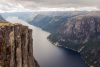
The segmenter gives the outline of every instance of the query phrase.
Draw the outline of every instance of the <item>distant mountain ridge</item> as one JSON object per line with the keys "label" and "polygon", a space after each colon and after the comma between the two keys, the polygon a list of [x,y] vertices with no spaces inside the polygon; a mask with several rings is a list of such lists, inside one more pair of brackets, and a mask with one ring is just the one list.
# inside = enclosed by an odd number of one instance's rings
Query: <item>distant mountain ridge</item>
{"label": "distant mountain ridge", "polygon": [[57,32],[60,27],[64,24],[65,24],[68,19],[69,18],[79,15],[89,13],[87,12],[83,12],[77,11],[75,12],[71,11],[73,12],[66,11],[68,12],[64,11],[57,11],[59,12],[55,11],[51,11],[53,12],[41,12],[36,15],[32,21],[32,25],[39,27],[46,31],[53,33],[53,32]]}
{"label": "distant mountain ridge", "polygon": [[35,16],[38,14],[31,12],[12,12],[10,13],[6,12],[4,13],[0,13],[1,16],[5,19],[9,18],[10,17],[18,17],[18,18],[28,22],[30,23],[34,17]]}

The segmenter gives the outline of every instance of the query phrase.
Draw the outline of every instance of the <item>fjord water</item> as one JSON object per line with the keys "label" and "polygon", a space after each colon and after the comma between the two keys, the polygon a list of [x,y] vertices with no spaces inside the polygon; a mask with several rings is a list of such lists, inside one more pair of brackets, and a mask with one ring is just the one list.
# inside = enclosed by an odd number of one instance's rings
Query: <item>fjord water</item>
{"label": "fjord water", "polygon": [[50,44],[50,41],[46,38],[51,34],[39,28],[35,27],[34,26],[33,33],[33,41],[34,47],[33,45],[34,49],[33,47],[34,51],[33,49],[35,58],[36,59],[40,66],[41,67],[88,67],[82,59],[80,55],[79,53],[78,55],[78,53],[68,49],[58,47],[54,46],[51,42]]}

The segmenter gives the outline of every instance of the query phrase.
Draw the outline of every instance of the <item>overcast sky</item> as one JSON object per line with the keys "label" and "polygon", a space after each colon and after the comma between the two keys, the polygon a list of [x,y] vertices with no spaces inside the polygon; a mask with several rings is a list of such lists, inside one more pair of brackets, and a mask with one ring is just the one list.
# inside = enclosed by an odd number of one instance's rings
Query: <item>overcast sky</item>
{"label": "overcast sky", "polygon": [[[19,9],[19,11],[23,10],[28,11],[31,9],[33,10],[37,9],[38,10],[44,8],[42,9],[46,9],[49,8],[47,9],[51,8],[49,9],[54,8],[59,8],[57,9],[61,8],[65,9],[63,8],[70,8],[74,10],[74,8],[78,8],[87,7],[93,7],[93,9],[97,9],[100,8],[100,0],[0,0],[0,11],[5,11],[6,9],[6,11],[10,9],[10,10],[14,11],[15,9],[15,11]],[[85,8],[87,9],[89,8]]]}

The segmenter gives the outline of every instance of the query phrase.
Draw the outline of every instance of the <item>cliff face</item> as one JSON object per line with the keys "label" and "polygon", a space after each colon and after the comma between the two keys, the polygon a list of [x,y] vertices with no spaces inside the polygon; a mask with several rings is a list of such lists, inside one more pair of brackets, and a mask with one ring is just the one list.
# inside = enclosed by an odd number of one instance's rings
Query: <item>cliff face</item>
{"label": "cliff face", "polygon": [[68,46],[72,49],[79,51],[87,63],[91,66],[95,67],[99,67],[100,65],[100,17],[98,16],[81,16],[74,18],[68,21],[69,22],[65,24],[67,25],[65,25],[61,34],[63,37],[64,40],[65,38],[66,44],[68,44]]}
{"label": "cliff face", "polygon": [[0,26],[0,67],[39,67],[39,66],[35,60],[33,56],[33,42],[32,35],[32,31],[30,28],[29,30],[27,26],[25,26],[18,24],[12,24],[7,22],[3,22],[3,24],[1,21]]}
{"label": "cliff face", "polygon": [[[100,67],[100,16],[92,15],[94,16],[90,15],[86,15],[88,16],[79,16],[69,19],[69,20],[63,27],[62,25],[62,29],[59,31],[60,32],[54,35],[49,37],[50,40],[54,43],[59,43],[60,47],[61,46],[67,47],[76,51],[80,52],[80,53],[85,61],[85,62],[89,64],[89,66],[94,67]],[[55,37],[57,38],[54,38]]]}
{"label": "cliff face", "polygon": [[[74,18],[68,21],[64,26],[62,30],[61,32],[60,30],[60,34],[64,37],[63,38],[67,40],[67,42],[73,43],[76,44],[84,44],[90,40],[100,39],[99,36],[100,38],[100,17],[94,16],[80,16],[75,18]],[[77,48],[79,47],[76,48],[78,49],[81,47]]]}

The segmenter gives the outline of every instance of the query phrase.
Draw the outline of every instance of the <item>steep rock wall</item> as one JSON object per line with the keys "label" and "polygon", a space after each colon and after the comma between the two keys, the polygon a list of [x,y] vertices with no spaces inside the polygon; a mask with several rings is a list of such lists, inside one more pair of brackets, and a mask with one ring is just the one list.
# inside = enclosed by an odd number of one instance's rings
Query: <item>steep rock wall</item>
{"label": "steep rock wall", "polygon": [[94,16],[80,16],[73,18],[67,23],[66,24],[63,29],[63,33],[61,33],[63,37],[63,39],[65,39],[66,43],[65,47],[66,46],[79,52],[80,52],[80,53],[85,61],[85,62],[89,64],[89,66],[94,67],[100,67],[100,16],[96,16],[92,15]]}
{"label": "steep rock wall", "polygon": [[18,24],[13,24],[6,22],[1,22],[0,25],[0,67],[39,67],[38,63],[36,61],[33,56],[33,43],[32,34],[32,30],[30,29],[26,26],[25,26]]}

